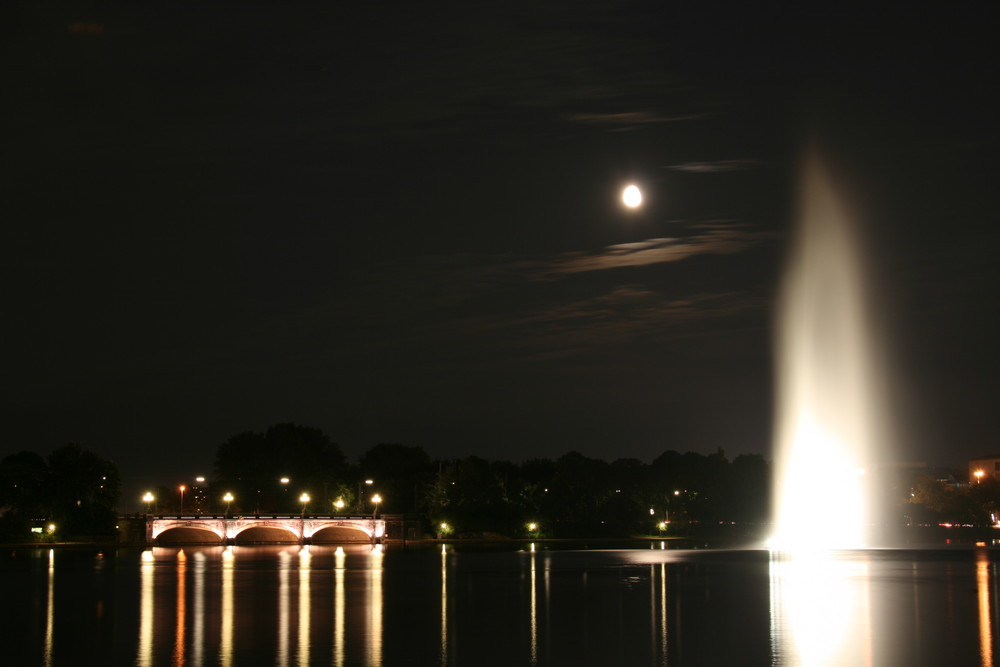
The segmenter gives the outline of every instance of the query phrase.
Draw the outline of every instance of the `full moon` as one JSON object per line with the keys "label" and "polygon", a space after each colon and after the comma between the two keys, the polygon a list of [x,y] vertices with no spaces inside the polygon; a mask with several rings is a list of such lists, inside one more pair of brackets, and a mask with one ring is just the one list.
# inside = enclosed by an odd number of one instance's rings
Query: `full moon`
{"label": "full moon", "polygon": [[625,205],[630,208],[637,208],[642,202],[642,194],[638,187],[634,185],[630,185],[623,190],[622,199]]}

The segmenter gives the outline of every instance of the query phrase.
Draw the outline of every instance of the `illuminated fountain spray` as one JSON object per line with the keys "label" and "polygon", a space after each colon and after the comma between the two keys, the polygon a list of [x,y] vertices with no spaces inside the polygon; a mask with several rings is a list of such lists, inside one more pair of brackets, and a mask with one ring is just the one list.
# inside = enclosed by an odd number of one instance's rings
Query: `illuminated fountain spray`
{"label": "illuminated fountain spray", "polygon": [[805,163],[799,218],[781,293],[777,343],[777,398],[775,456],[775,531],[770,546],[783,550],[853,548],[872,544],[872,526],[879,523],[872,490],[878,485],[876,463],[887,447],[883,378],[874,340],[873,314],[866,296],[866,278],[855,229],[820,160],[813,155]]}

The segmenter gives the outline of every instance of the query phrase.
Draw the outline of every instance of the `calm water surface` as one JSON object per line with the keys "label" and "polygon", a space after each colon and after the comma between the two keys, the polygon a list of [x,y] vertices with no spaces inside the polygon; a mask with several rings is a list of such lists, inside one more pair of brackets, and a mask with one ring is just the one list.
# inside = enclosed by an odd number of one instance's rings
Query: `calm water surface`
{"label": "calm water surface", "polygon": [[837,665],[993,665],[996,654],[998,552],[984,549],[843,552],[826,558],[779,559],[764,551],[696,551],[663,549],[657,542],[650,548],[598,550],[548,550],[519,544],[504,550],[346,546],[201,547],[103,550],[89,549],[7,549],[0,557],[0,584],[3,596],[4,665],[298,665]]}

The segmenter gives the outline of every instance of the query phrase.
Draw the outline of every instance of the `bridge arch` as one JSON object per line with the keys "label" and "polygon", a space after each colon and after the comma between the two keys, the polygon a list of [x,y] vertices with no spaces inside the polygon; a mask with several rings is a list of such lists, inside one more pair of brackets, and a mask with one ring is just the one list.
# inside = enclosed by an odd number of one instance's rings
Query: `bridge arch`
{"label": "bridge arch", "polygon": [[293,543],[300,541],[301,537],[298,531],[288,525],[262,524],[260,525],[246,525],[232,535],[233,541],[237,544],[268,542]]}
{"label": "bridge arch", "polygon": [[312,534],[311,538],[313,543],[329,543],[359,541],[371,541],[371,533],[362,527],[354,525],[348,526],[329,525],[317,528]]}
{"label": "bridge arch", "polygon": [[188,526],[175,526],[160,531],[155,540],[159,545],[180,544],[221,544],[224,540],[217,532],[207,528],[199,526],[192,527]]}
{"label": "bridge arch", "polygon": [[[196,541],[221,542],[226,539],[225,525],[219,521],[195,521],[179,519],[174,520],[156,520],[149,524],[148,538],[152,541],[157,541],[163,536],[167,539],[163,541],[175,542],[185,536],[189,537],[194,536]],[[213,535],[214,539],[207,536]]]}

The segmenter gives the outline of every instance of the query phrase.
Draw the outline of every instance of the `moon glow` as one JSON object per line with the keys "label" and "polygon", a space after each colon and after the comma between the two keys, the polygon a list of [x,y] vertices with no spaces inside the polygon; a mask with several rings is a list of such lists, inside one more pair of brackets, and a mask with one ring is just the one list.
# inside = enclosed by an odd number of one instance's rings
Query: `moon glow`
{"label": "moon glow", "polygon": [[642,202],[642,194],[638,187],[634,185],[630,185],[624,189],[622,196],[622,200],[625,205],[630,208],[637,208]]}

